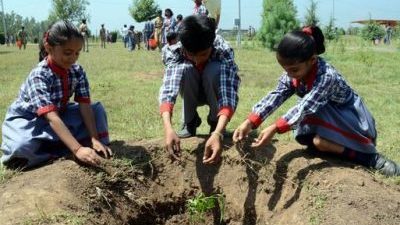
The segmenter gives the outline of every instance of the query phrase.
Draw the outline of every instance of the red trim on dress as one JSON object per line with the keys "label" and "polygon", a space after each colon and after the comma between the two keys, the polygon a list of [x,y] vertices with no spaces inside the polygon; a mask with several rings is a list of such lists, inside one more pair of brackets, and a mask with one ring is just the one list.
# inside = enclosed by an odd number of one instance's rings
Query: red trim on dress
{"label": "red trim on dress", "polygon": [[223,115],[227,116],[229,120],[231,119],[234,113],[234,111],[231,107],[225,106],[226,107],[222,107],[219,111],[218,116]]}
{"label": "red trim on dress", "polygon": [[260,125],[262,122],[262,118],[257,114],[252,112],[252,113],[249,114],[247,118],[252,124],[252,128],[255,129],[260,126]]}
{"label": "red trim on dress", "polygon": [[278,119],[275,123],[275,124],[277,128],[277,132],[281,134],[286,132],[290,130],[290,126],[287,121],[283,118],[282,117]]}
{"label": "red trim on dress", "polygon": [[[312,88],[312,86],[316,78],[318,70],[317,66],[317,62],[313,67],[310,74],[305,81],[305,82],[307,86],[307,90],[310,91]],[[300,81],[299,79],[292,79],[292,84],[296,89],[299,85]]]}
{"label": "red trim on dress", "polygon": [[74,101],[80,103],[85,103],[90,104],[91,102],[90,98],[88,97],[76,97],[75,96]]}
{"label": "red trim on dress", "polygon": [[38,116],[41,116],[48,113],[53,111],[57,111],[58,109],[56,105],[48,105],[43,107],[42,107],[37,110],[36,112]]}
{"label": "red trim on dress", "polygon": [[343,136],[347,138],[352,139],[358,142],[365,144],[369,144],[373,143],[373,142],[371,138],[364,137],[357,134],[351,133],[340,128],[334,125],[315,117],[307,117],[302,123],[314,125],[318,125],[334,131],[341,134]]}
{"label": "red trim on dress", "polygon": [[48,65],[51,70],[61,78],[62,86],[62,93],[61,106],[61,110],[65,110],[67,104],[69,100],[69,93],[68,74],[68,70],[60,67],[61,66],[56,65],[54,61],[50,58],[52,57],[48,57],[47,60]]}
{"label": "red trim on dress", "polygon": [[174,105],[170,103],[166,102],[164,104],[163,102],[160,106],[160,114],[165,113],[163,112],[168,112],[172,113]]}

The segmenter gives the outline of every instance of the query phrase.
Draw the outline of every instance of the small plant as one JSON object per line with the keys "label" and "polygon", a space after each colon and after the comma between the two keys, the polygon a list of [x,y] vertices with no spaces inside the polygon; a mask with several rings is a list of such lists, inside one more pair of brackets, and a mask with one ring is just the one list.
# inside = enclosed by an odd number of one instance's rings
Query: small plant
{"label": "small plant", "polygon": [[192,199],[187,200],[187,205],[186,205],[189,212],[190,218],[191,223],[198,224],[196,223],[200,222],[204,223],[205,221],[204,214],[208,212],[218,206],[220,210],[220,221],[221,223],[224,217],[225,200],[223,195],[221,194],[216,194],[209,196],[208,197],[203,194],[205,193],[201,193]]}

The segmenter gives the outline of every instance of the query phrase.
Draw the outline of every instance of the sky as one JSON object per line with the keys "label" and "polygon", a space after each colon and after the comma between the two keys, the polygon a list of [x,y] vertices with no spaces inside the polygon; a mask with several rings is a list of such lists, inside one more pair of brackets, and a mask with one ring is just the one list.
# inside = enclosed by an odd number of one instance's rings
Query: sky
{"label": "sky", "polygon": [[[317,15],[322,25],[327,25],[331,16],[334,15],[336,26],[346,28],[350,26],[358,26],[355,24],[351,24],[352,21],[372,18],[373,19],[391,19],[400,20],[400,0],[317,0]],[[133,0],[89,0],[90,4],[87,8],[90,17],[89,24],[89,28],[94,31],[99,30],[101,24],[105,24],[106,29],[113,30],[120,30],[124,24],[131,24],[135,25],[136,29],[143,29],[143,24],[136,23],[129,14],[128,9],[133,3]],[[222,4],[220,28],[225,29],[229,29],[233,28],[235,18],[239,18],[239,1],[241,2],[241,9],[242,29],[248,28],[250,25],[258,29],[261,25],[261,19],[263,0],[222,0]],[[47,19],[50,10],[52,6],[52,0],[2,0],[4,5],[4,12],[9,13],[12,11],[24,17],[32,17],[39,21]],[[194,4],[192,0],[154,0],[162,9],[171,8],[175,15],[180,14],[184,16],[192,13]],[[302,22],[310,4],[310,0],[293,0],[297,10],[297,16]]]}

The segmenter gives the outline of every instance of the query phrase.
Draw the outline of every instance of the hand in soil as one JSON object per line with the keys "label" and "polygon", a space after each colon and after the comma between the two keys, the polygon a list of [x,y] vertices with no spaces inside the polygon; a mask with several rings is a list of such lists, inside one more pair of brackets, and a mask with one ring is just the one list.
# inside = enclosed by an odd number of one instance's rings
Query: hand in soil
{"label": "hand in soil", "polygon": [[258,137],[259,138],[254,139],[254,141],[251,145],[251,147],[258,147],[263,146],[271,142],[271,141],[273,137],[277,131],[276,125],[274,124],[271,125],[263,130]]}
{"label": "hand in soil", "polygon": [[246,120],[235,130],[232,138],[234,142],[238,142],[241,141],[248,136],[249,132],[251,131],[252,125],[250,121],[248,120]]}
{"label": "hand in soil", "polygon": [[96,151],[98,155],[102,156],[104,158],[108,159],[108,158],[112,157],[112,153],[111,149],[107,146],[103,145],[101,142],[96,139],[92,139],[92,148]]}
{"label": "hand in soil", "polygon": [[203,163],[206,164],[214,164],[220,161],[220,157],[222,148],[221,140],[219,136],[215,135],[211,135],[207,141],[205,147],[205,149],[203,159]]}
{"label": "hand in soil", "polygon": [[175,132],[176,131],[170,130],[172,131],[167,131],[165,135],[165,148],[166,150],[169,154],[172,159],[180,161],[181,152],[180,145],[180,139]]}
{"label": "hand in soil", "polygon": [[81,162],[88,165],[95,166],[99,166],[102,160],[102,158],[98,155],[94,149],[87,147],[80,147],[75,154],[75,157]]}

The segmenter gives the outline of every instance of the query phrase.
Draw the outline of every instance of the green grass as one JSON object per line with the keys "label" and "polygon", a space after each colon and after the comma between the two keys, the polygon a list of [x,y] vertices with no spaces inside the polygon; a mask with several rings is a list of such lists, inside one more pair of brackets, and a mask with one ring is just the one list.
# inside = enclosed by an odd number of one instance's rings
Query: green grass
{"label": "green grass", "polygon": [[[91,44],[90,53],[81,53],[79,62],[85,69],[88,75],[91,86],[92,99],[103,103],[107,110],[111,137],[114,140],[137,140],[163,137],[163,129],[158,109],[158,94],[163,75],[163,68],[159,51],[148,52],[144,50],[129,52],[122,47],[122,42],[107,46],[107,50]],[[377,122],[378,137],[377,148],[389,157],[400,162],[400,156],[398,140],[400,105],[400,74],[399,64],[400,60],[399,43],[395,42],[392,46],[374,46],[355,37],[346,37],[336,42],[327,44],[327,53],[323,56],[340,71],[352,87],[362,96]],[[250,42],[244,42],[241,49],[235,49],[236,60],[239,67],[242,80],[240,91],[240,102],[236,112],[227,129],[233,130],[244,120],[254,104],[275,87],[278,78],[282,71],[275,58],[275,54],[259,47],[258,43]],[[20,51],[12,47],[0,46],[0,116],[4,116],[7,108],[18,94],[19,87],[38,60],[38,49],[36,45],[28,45],[27,51]],[[286,112],[295,102],[297,98],[293,97],[272,115],[261,127],[264,127]],[[176,128],[179,128],[181,102],[180,98],[175,108],[173,121]],[[288,134],[276,136],[283,141],[293,141],[292,134]],[[204,121],[198,132],[206,134],[209,128]],[[200,114],[204,119],[207,112],[207,107],[201,107]]]}

